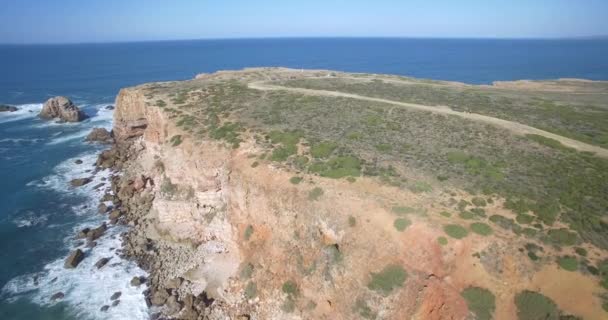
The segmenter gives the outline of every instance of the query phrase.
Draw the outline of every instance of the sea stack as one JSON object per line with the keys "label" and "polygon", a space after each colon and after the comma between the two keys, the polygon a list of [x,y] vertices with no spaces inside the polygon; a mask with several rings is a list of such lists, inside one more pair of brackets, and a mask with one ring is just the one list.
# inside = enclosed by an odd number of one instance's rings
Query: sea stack
{"label": "sea stack", "polygon": [[57,118],[65,122],[79,122],[83,120],[87,117],[85,113],[80,110],[77,106],[75,106],[71,100],[67,98],[62,96],[58,96],[50,99],[46,101],[39,115],[42,119],[53,119]]}

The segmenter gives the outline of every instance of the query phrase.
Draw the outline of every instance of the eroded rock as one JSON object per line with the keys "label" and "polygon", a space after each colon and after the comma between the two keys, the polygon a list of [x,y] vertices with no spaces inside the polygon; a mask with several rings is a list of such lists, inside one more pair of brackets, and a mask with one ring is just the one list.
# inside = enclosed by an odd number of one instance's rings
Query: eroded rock
{"label": "eroded rock", "polygon": [[93,128],[92,130],[86,138],[86,141],[90,142],[111,143],[113,142],[113,138],[112,133],[107,130],[104,128]]}
{"label": "eroded rock", "polygon": [[66,260],[64,264],[65,269],[66,268],[76,268],[79,264],[84,258],[85,256],[83,251],[79,249],[77,249],[71,253]]}
{"label": "eroded rock", "polygon": [[42,119],[59,119],[66,122],[78,122],[83,120],[87,118],[86,114],[73,104],[71,100],[67,98],[62,96],[58,96],[50,99],[46,101],[39,115]]}

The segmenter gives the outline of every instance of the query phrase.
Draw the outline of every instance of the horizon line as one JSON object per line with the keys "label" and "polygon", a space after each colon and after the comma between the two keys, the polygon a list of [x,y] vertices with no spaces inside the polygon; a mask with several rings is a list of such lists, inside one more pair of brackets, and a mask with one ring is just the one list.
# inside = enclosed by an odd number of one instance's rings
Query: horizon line
{"label": "horizon line", "polygon": [[245,40],[287,40],[310,39],[405,39],[418,39],[422,40],[426,39],[433,40],[608,40],[608,35],[592,35],[588,36],[576,36],[534,37],[484,37],[462,36],[448,37],[450,36],[354,36],[271,36],[249,37],[218,37],[196,38],[172,39],[138,40],[97,41],[69,42],[0,42],[0,46],[33,46],[72,45],[105,44],[119,44],[142,43],[173,42],[206,41],[222,41]]}

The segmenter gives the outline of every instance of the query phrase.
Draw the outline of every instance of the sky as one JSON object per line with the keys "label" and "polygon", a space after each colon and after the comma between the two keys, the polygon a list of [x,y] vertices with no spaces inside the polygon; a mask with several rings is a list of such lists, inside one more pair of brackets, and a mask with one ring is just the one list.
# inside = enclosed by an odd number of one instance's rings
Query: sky
{"label": "sky", "polygon": [[608,35],[608,0],[354,0],[62,0],[0,0],[0,43],[61,43],[138,41],[219,38],[304,37],[401,37],[468,38],[540,38],[602,36]]}

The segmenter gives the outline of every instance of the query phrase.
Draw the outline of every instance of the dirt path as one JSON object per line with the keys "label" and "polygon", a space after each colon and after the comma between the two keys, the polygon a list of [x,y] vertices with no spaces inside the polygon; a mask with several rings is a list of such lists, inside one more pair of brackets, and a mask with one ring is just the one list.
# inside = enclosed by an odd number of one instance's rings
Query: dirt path
{"label": "dirt path", "polygon": [[601,157],[608,158],[608,150],[603,148],[565,137],[519,123],[478,114],[454,111],[449,106],[431,106],[390,100],[334,91],[319,90],[287,87],[272,85],[262,82],[253,82],[248,84],[248,88],[265,91],[279,90],[311,95],[348,98],[368,101],[395,105],[417,110],[426,111],[441,114],[452,115],[501,127],[520,135],[531,134],[535,134],[556,140],[566,146],[582,151],[592,152]]}

